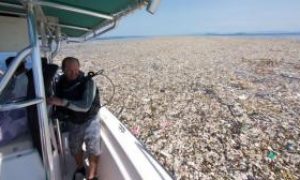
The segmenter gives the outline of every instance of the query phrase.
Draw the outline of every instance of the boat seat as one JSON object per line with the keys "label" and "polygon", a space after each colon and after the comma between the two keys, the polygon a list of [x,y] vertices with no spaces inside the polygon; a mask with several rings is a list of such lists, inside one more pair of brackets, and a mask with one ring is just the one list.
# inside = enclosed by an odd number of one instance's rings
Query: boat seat
{"label": "boat seat", "polygon": [[26,151],[30,149],[33,149],[33,145],[32,140],[30,133],[26,133],[17,137],[10,142],[4,145],[0,146],[0,151],[1,155],[0,159],[5,156],[8,155],[22,153],[20,152]]}

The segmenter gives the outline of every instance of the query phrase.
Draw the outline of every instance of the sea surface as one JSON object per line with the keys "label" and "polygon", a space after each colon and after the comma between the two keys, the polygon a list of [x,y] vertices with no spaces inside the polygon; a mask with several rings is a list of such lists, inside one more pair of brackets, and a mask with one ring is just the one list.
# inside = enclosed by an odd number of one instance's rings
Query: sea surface
{"label": "sea surface", "polygon": [[126,41],[127,40],[139,40],[152,38],[169,37],[216,37],[240,38],[259,39],[283,39],[296,40],[300,40],[300,32],[295,32],[297,33],[242,33],[222,34],[215,33],[195,34],[178,35],[158,36],[121,36],[105,37],[101,37],[94,39],[97,40],[122,40]]}
{"label": "sea surface", "polygon": [[[180,37],[184,36],[189,37],[204,37],[202,38],[209,37],[214,37],[235,38],[241,38],[246,39],[244,38],[251,39],[280,39],[295,40],[300,42],[300,32],[296,32],[294,33],[242,33],[222,34],[215,33],[195,34],[180,35],[160,36],[122,36],[106,37],[102,37],[96,38],[92,41],[100,41],[98,40],[105,41],[135,41],[147,39],[151,38],[170,37]],[[7,69],[5,65],[5,60],[8,56],[15,55],[15,53],[11,52],[0,52],[0,70],[4,71]],[[27,67],[31,67],[31,63],[26,63]]]}

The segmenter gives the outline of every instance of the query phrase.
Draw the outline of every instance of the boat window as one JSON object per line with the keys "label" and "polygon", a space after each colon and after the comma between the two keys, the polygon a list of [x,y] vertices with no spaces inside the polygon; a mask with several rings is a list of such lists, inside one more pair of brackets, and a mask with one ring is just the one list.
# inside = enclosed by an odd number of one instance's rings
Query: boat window
{"label": "boat window", "polygon": [[[23,134],[28,132],[27,113],[26,108],[18,108],[20,109],[15,109],[0,111],[0,146],[6,144],[12,140],[22,135]],[[0,104],[11,103],[26,98],[27,94],[28,78],[26,72],[25,63],[21,63],[17,69],[15,73],[0,96]],[[1,71],[6,72],[11,64],[14,60],[14,56],[9,56],[8,58],[2,55],[1,62]]]}
{"label": "boat window", "polygon": [[[26,99],[27,93],[28,79],[27,75],[26,60],[19,65],[19,66],[12,77],[2,93],[1,92],[0,98],[0,102],[1,104],[6,103],[10,103]],[[4,74],[8,69],[10,65],[13,61],[15,56],[11,56],[4,58],[3,59],[4,55],[1,60],[1,72],[2,70],[1,81]]]}

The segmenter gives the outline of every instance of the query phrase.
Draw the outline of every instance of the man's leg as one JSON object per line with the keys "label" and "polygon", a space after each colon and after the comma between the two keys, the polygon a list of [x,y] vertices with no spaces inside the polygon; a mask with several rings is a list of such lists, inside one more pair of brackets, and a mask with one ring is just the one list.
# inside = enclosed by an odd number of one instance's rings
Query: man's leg
{"label": "man's leg", "polygon": [[83,130],[80,126],[72,124],[73,125],[69,127],[72,127],[69,133],[69,146],[71,153],[75,160],[77,166],[75,171],[74,173],[74,177],[72,178],[75,178],[76,174],[79,173],[83,175],[84,176],[86,176],[85,170],[83,162],[83,153],[82,146],[84,138],[84,128]]}
{"label": "man's leg", "polygon": [[83,151],[80,151],[80,152],[74,155],[74,156],[76,163],[78,169],[80,169],[84,166],[83,161]]}
{"label": "man's leg", "polygon": [[101,152],[100,145],[100,123],[98,119],[94,119],[90,124],[88,128],[87,126],[85,138],[86,148],[88,155],[89,165],[89,169],[87,177],[88,179],[97,178],[97,176],[98,160]]}
{"label": "man's leg", "polygon": [[97,177],[97,170],[98,164],[99,154],[98,156],[90,155],[88,159],[89,161],[89,168],[87,178],[89,179],[93,179],[91,178]]}

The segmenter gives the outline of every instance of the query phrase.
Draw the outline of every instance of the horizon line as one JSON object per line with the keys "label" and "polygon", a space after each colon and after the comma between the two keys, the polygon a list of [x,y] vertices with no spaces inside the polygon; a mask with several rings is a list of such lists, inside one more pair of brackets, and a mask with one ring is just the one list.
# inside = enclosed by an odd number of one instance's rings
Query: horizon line
{"label": "horizon line", "polygon": [[300,31],[259,31],[257,32],[215,32],[197,33],[175,34],[171,34],[163,35],[165,34],[157,35],[120,35],[114,36],[116,35],[108,36],[100,36],[97,38],[95,39],[99,39],[124,38],[136,38],[155,37],[161,37],[180,36],[215,36],[231,36],[246,35],[250,36],[253,35],[257,36],[261,36],[283,35],[300,35]]}

